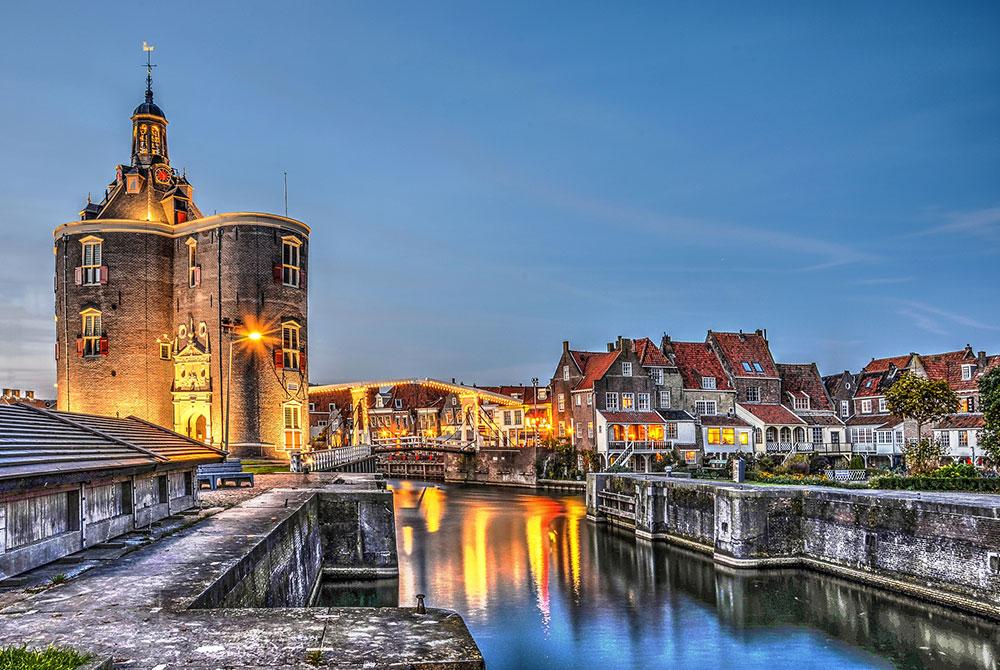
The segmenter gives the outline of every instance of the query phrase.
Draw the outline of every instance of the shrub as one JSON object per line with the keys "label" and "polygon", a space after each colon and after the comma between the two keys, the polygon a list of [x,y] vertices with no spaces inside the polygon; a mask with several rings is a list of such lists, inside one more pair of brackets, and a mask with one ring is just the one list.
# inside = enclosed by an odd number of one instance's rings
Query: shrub
{"label": "shrub", "polygon": [[755,459],[755,469],[764,472],[774,472],[777,465],[777,463],[773,456],[767,455],[763,455]]}
{"label": "shrub", "polygon": [[788,455],[781,465],[774,471],[779,474],[787,474],[804,475],[809,474],[810,468],[809,456],[802,454]]}
{"label": "shrub", "polygon": [[830,461],[827,457],[820,455],[814,455],[809,462],[809,474],[822,474],[827,469],[831,467]]}
{"label": "shrub", "polygon": [[865,468],[864,460],[862,456],[856,454],[851,457],[848,465],[848,469],[855,470],[864,470]]}
{"label": "shrub", "polygon": [[749,473],[747,480],[768,484],[803,485],[838,486],[838,483],[829,479],[824,475],[781,474],[777,474],[765,473],[757,470]]}
{"label": "shrub", "polygon": [[939,467],[944,454],[944,448],[935,441],[925,438],[909,444],[903,449],[906,466],[909,474],[915,476],[927,475]]}
{"label": "shrub", "polygon": [[958,464],[951,464],[940,467],[932,472],[929,476],[940,478],[978,478],[979,474],[975,467],[967,463],[962,463]]}

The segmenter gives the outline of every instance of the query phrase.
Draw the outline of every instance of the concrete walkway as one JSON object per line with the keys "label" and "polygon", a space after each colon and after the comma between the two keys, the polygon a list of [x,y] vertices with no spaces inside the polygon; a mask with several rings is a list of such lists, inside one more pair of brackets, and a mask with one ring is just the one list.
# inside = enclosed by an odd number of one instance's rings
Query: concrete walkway
{"label": "concrete walkway", "polygon": [[369,476],[319,473],[300,478],[297,488],[275,488],[113,562],[0,610],[0,637],[6,644],[63,645],[114,657],[115,667],[165,670],[178,667],[205,670],[220,668],[428,668],[445,667],[456,670],[484,668],[482,658],[462,619],[451,611],[429,609],[426,614],[395,608],[187,609],[195,598],[268,539],[271,530],[290,517],[320,491],[347,493],[370,487]]}

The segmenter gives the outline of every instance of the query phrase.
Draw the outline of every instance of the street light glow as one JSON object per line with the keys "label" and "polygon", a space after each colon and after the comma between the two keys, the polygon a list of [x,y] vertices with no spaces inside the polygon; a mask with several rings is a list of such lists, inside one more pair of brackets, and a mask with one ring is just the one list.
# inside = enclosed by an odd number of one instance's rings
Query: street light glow
{"label": "street light glow", "polygon": [[261,332],[255,330],[250,332],[246,336],[246,338],[252,341],[257,341],[261,340],[263,336]]}

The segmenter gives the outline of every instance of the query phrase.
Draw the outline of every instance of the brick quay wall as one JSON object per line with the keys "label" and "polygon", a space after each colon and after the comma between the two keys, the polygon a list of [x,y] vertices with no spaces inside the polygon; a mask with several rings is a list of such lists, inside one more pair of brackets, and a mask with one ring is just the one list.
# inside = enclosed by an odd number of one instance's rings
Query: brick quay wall
{"label": "brick quay wall", "polygon": [[677,479],[664,476],[590,474],[587,483],[587,507],[589,519],[632,527],[639,538],[664,540],[712,555],[716,562],[737,568],[799,565],[911,595],[1000,620],[1000,496],[962,494],[848,490],[822,487],[771,487]]}

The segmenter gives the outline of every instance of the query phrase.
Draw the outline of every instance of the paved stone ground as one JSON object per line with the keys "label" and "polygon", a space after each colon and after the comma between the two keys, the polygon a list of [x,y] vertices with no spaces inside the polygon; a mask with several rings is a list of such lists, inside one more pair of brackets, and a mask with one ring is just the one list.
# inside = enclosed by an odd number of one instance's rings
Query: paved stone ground
{"label": "paved stone ground", "polygon": [[[210,507],[231,507],[275,488],[296,488],[309,483],[311,475],[287,472],[288,473],[261,474],[255,475],[255,483],[252,488],[245,484],[239,487],[230,486],[211,491],[205,488],[200,491],[199,498],[203,506]],[[324,476],[329,477],[329,472]]]}
{"label": "paved stone ground", "polygon": [[[264,475],[256,492],[228,491],[212,495],[250,498],[207,519],[89,571],[76,578],[31,595],[0,609],[0,639],[9,644],[70,646],[113,658],[115,668],[151,670],[245,668],[447,668],[451,670],[481,670],[485,664],[461,617],[447,610],[428,609],[423,615],[406,608],[199,609],[188,609],[194,598],[269,539],[271,529],[295,513],[319,491],[356,491],[363,476],[318,473],[310,475]],[[297,486],[282,487],[283,480]]]}

